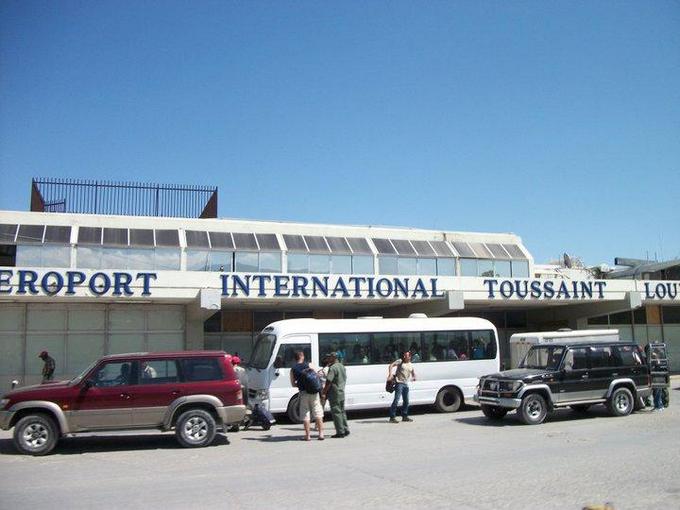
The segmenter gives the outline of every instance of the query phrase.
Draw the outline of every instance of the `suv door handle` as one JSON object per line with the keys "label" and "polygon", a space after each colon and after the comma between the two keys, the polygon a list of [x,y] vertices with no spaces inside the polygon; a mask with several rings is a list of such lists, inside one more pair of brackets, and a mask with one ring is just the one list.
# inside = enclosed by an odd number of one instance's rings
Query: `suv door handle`
{"label": "suv door handle", "polygon": [[172,396],[177,396],[181,394],[181,390],[174,390],[171,392]]}
{"label": "suv door handle", "polygon": [[589,377],[589,375],[587,374],[585,374],[580,377],[583,379],[588,379]]}
{"label": "suv door handle", "polygon": [[121,392],[120,397],[125,399],[128,400],[132,397],[128,394],[126,393],[122,393]]}

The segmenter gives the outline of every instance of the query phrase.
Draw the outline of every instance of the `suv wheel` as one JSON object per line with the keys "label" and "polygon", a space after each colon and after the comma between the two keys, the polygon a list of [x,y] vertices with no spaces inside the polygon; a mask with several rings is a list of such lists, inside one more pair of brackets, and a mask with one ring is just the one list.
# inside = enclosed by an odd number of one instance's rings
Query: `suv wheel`
{"label": "suv wheel", "polygon": [[533,393],[524,397],[518,410],[518,415],[521,421],[525,424],[532,425],[541,423],[545,420],[547,413],[547,405],[544,397],[537,393]]}
{"label": "suv wheel", "polygon": [[300,414],[300,402],[299,395],[297,394],[290,399],[287,409],[287,415],[291,422],[299,424],[303,422],[302,418]]}
{"label": "suv wheel", "polygon": [[495,420],[499,420],[503,418],[507,414],[508,410],[505,408],[494,406],[486,405],[482,405],[481,409],[483,413],[488,419]]}
{"label": "suv wheel", "polygon": [[22,453],[37,456],[45,455],[51,452],[56,445],[58,438],[58,429],[52,418],[43,414],[27,415],[20,419],[15,426],[13,437],[15,446]]}
{"label": "suv wheel", "polygon": [[591,404],[579,404],[577,405],[571,405],[570,408],[575,411],[580,413],[584,413],[588,411],[591,406]]}
{"label": "suv wheel", "polygon": [[175,429],[176,438],[181,445],[185,447],[202,447],[207,446],[213,442],[216,434],[216,422],[212,415],[207,411],[200,409],[192,409],[182,413],[176,422]]}
{"label": "suv wheel", "polygon": [[435,407],[440,412],[456,412],[461,407],[462,401],[461,395],[458,389],[453,387],[448,387],[440,390],[437,395],[435,401]]}
{"label": "suv wheel", "polygon": [[613,391],[608,402],[608,407],[609,411],[612,416],[626,416],[632,412],[634,405],[634,399],[630,389],[623,387],[619,387]]}

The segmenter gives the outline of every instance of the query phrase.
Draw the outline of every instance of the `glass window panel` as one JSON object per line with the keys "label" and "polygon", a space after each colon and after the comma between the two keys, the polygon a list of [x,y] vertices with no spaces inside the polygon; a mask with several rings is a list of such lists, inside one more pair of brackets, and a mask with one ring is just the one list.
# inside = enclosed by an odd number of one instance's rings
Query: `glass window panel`
{"label": "glass window panel", "polygon": [[398,274],[398,266],[397,257],[382,256],[378,258],[379,266],[379,274],[395,275]]}
{"label": "glass window panel", "polygon": [[504,260],[496,260],[494,262],[495,276],[502,277],[512,277],[511,270],[511,266],[510,261]]}
{"label": "glass window panel", "polygon": [[[18,376],[22,374],[23,370],[23,336],[17,333],[13,334],[2,333],[0,336],[0,376]],[[37,354],[30,353],[32,356]]]}
{"label": "glass window panel", "polygon": [[303,236],[310,251],[314,252],[327,253],[330,251],[323,237],[319,236]]}
{"label": "glass window panel", "polygon": [[309,256],[306,254],[289,253],[287,257],[287,269],[289,273],[309,273]]}
{"label": "glass window panel", "polygon": [[145,312],[141,310],[136,310],[129,307],[111,309],[109,312],[109,330],[123,330],[144,331],[145,327]]}
{"label": "glass window panel", "polygon": [[493,359],[496,355],[496,344],[493,333],[490,331],[471,331],[472,339],[472,352],[471,359]]}
{"label": "glass window panel", "polygon": [[372,238],[372,240],[379,254],[396,254],[397,252],[388,239]]}
{"label": "glass window panel", "polygon": [[330,273],[330,257],[327,255],[321,255],[309,254],[309,261],[310,273],[319,273],[326,274]]}
{"label": "glass window panel", "polygon": [[80,226],[78,234],[78,244],[95,244],[99,245],[102,241],[102,229],[98,227],[84,227]]}
{"label": "glass window panel", "polygon": [[189,247],[196,247],[209,248],[208,233],[204,231],[196,231],[187,230],[185,233],[187,245]]}
{"label": "glass window panel", "polygon": [[415,258],[399,257],[397,266],[398,268],[398,274],[403,275],[413,275],[417,274],[417,264]]}
{"label": "glass window panel", "polygon": [[632,315],[630,311],[615,313],[610,315],[610,324],[614,325],[617,324],[632,324]]}
{"label": "glass window panel", "polygon": [[100,269],[101,267],[102,247],[77,246],[77,262],[76,267],[81,268],[96,269]]}
{"label": "glass window panel", "polygon": [[0,308],[0,331],[23,331],[24,315],[24,306],[11,306],[4,303]]}
{"label": "glass window panel", "polygon": [[105,330],[106,320],[105,309],[92,309],[70,308],[68,311],[68,323],[69,331],[74,330],[94,331],[99,330]]}
{"label": "glass window panel", "polygon": [[39,268],[42,264],[42,245],[18,245],[16,252],[16,266],[21,267],[34,266]]}
{"label": "glass window panel", "polygon": [[146,350],[144,346],[144,333],[132,333],[111,333],[109,336],[109,343],[108,354],[119,354],[126,353],[145,352]]}
{"label": "glass window panel", "polygon": [[55,374],[64,375],[65,355],[64,348],[65,338],[65,334],[61,333],[52,332],[48,334],[40,334],[28,333],[26,336],[26,371],[27,375],[41,375],[44,362],[37,355],[42,351],[48,351],[49,355],[55,360]]}
{"label": "glass window panel", "polygon": [[482,258],[492,258],[492,254],[491,253],[486,247],[483,243],[469,243],[469,244],[474,251],[477,257]]}
{"label": "glass window panel", "polygon": [[230,233],[220,232],[209,232],[210,242],[212,248],[222,248],[233,249],[234,247],[232,237]]}
{"label": "glass window panel", "polygon": [[[161,384],[174,383],[179,381],[179,374],[176,360],[170,359],[159,359],[155,360],[142,361],[140,364],[140,373],[139,384]],[[149,352],[155,352],[165,350],[177,350],[175,349],[166,349],[162,348],[158,349],[151,348],[151,338],[149,338]],[[161,347],[165,346],[161,337]]]}
{"label": "glass window panel", "polygon": [[415,255],[416,251],[408,240],[392,240],[392,243],[396,250],[399,255]]}
{"label": "glass window panel", "polygon": [[45,242],[65,243],[66,244],[70,243],[71,231],[71,226],[47,226],[45,233]]}
{"label": "glass window panel", "polygon": [[14,243],[17,230],[17,224],[0,224],[0,243]]}
{"label": "glass window panel", "polygon": [[180,270],[180,250],[176,248],[155,248],[155,269],[160,270]]}
{"label": "glass window panel", "polygon": [[127,269],[127,248],[119,248],[103,247],[101,251],[101,269]]}
{"label": "glass window panel", "polygon": [[259,250],[281,250],[276,234],[255,234],[259,245]]}
{"label": "glass window panel", "polygon": [[372,363],[390,363],[400,358],[399,357],[398,349],[393,337],[393,333],[377,333],[372,335],[372,347],[370,355]]}
{"label": "glass window panel", "polygon": [[518,258],[522,259],[527,258],[518,246],[514,244],[502,244],[502,245],[512,258]]}
{"label": "glass window panel", "polygon": [[453,242],[453,246],[461,257],[476,257],[474,252],[467,243],[463,242]]}
{"label": "glass window panel", "polygon": [[646,310],[644,306],[640,308],[636,309],[633,312],[633,316],[634,324],[639,325],[646,324],[647,322],[646,314]]}
{"label": "glass window panel", "polygon": [[664,324],[680,324],[680,307],[662,306],[662,315]]}
{"label": "glass window panel", "polygon": [[127,268],[132,269],[154,269],[154,252],[153,248],[149,249],[137,248],[131,248],[127,250]]}
{"label": "glass window panel", "polygon": [[422,347],[420,356],[422,361],[444,361],[448,359],[455,359],[452,357],[448,357],[448,332],[424,332],[422,336]]}
{"label": "glass window panel", "polygon": [[352,274],[374,274],[374,259],[372,256],[358,255],[352,255]]}
{"label": "glass window panel", "polygon": [[435,252],[430,244],[426,241],[411,241],[411,243],[415,249],[418,255],[425,256],[434,256]]}
{"label": "glass window panel", "polygon": [[214,358],[186,358],[181,360],[182,370],[185,381],[203,381],[218,380],[222,379],[222,372],[219,366],[218,360]]}
{"label": "glass window panel", "polygon": [[259,272],[258,253],[244,252],[235,252],[235,272]]}
{"label": "glass window panel", "polygon": [[233,233],[234,245],[235,249],[250,250],[258,251],[258,246],[256,240],[255,235],[251,233]]}
{"label": "glass window panel", "polygon": [[292,344],[281,344],[276,354],[275,361],[280,368],[292,368],[296,363],[296,352],[301,351],[304,353],[306,362],[311,361],[311,348],[309,343],[296,343]]}
{"label": "glass window panel", "polygon": [[425,258],[419,258],[417,261],[417,274],[422,275],[437,275],[437,266],[436,259],[432,258],[433,259]]}
{"label": "glass window panel", "polygon": [[173,333],[148,333],[148,352],[179,351],[184,350],[184,332],[175,332]]}
{"label": "glass window panel", "polygon": [[292,235],[284,234],[283,236],[288,250],[291,251],[307,252],[308,250],[301,235]]}
{"label": "glass window panel", "polygon": [[105,388],[127,386],[137,384],[137,377],[136,370],[137,362],[131,361],[112,361],[101,364],[93,375],[94,386]]}
{"label": "glass window panel", "polygon": [[117,245],[128,246],[128,230],[119,228],[104,228],[103,243],[110,245]]}
{"label": "glass window panel", "polygon": [[210,254],[209,270],[212,271],[228,272],[232,271],[233,252],[224,252],[212,250]]}
{"label": "glass window panel", "polygon": [[26,243],[41,243],[43,240],[43,235],[45,227],[44,225],[20,225],[18,234],[16,242],[19,243],[23,242]]}
{"label": "glass window panel", "polygon": [[346,238],[354,254],[368,254],[372,255],[373,253],[366,239],[364,238],[350,238]]}
{"label": "glass window panel", "polygon": [[104,355],[105,337],[105,333],[83,333],[79,334],[69,333],[67,340],[67,346],[66,373],[71,376],[77,375],[95,361]]}
{"label": "glass window panel", "polygon": [[179,234],[178,230],[174,229],[168,229],[166,230],[155,230],[155,234],[156,246],[175,247],[179,247]]}
{"label": "glass window panel", "polygon": [[259,268],[260,272],[281,272],[281,252],[260,252],[259,257]]}
{"label": "glass window panel", "polygon": [[130,229],[130,245],[135,246],[154,246],[154,234],[152,229]]}
{"label": "glass window panel", "polygon": [[208,250],[186,250],[186,269],[189,271],[208,271],[209,267],[210,251]]}
{"label": "glass window panel", "polygon": [[455,265],[455,259],[451,258],[438,258],[437,261],[437,274],[443,276],[455,276],[456,272]]}
{"label": "glass window panel", "polygon": [[477,276],[478,272],[477,261],[476,259],[460,259],[461,272],[461,276]]}
{"label": "glass window panel", "polygon": [[350,247],[346,239],[342,237],[328,237],[327,235],[326,240],[330,248],[333,253],[351,253]]}
{"label": "glass window panel", "polygon": [[337,342],[337,347],[338,359],[345,365],[364,365],[374,363],[379,363],[380,359],[373,360],[371,349],[370,334],[365,334],[349,333],[338,335],[330,335],[328,336],[335,337],[331,343],[330,348]]}
{"label": "glass window panel", "polygon": [[646,344],[649,340],[647,332],[647,327],[643,325],[644,326],[637,326],[637,325],[633,327],[633,329],[635,340],[639,345]]}
{"label": "glass window panel", "polygon": [[526,261],[511,261],[512,272],[512,276],[520,278],[529,278],[529,263]]}
{"label": "glass window panel", "polygon": [[27,312],[27,330],[32,331],[44,330],[49,331],[64,331],[66,328],[66,322],[67,314],[66,310],[60,309],[40,309],[29,305]]}
{"label": "glass window panel", "polygon": [[169,330],[184,331],[184,307],[168,307],[166,308],[159,308],[148,312],[147,316],[148,326],[148,330]]}
{"label": "glass window panel", "polygon": [[504,259],[509,257],[509,256],[500,244],[492,243],[487,243],[486,245],[487,247],[495,258],[499,258]]}
{"label": "glass window panel", "polygon": [[41,267],[67,268],[70,267],[70,262],[71,250],[70,246],[48,245],[43,245],[42,250],[42,254]]}
{"label": "glass window panel", "polygon": [[493,261],[491,260],[478,260],[478,276],[485,277],[493,277],[495,273],[494,274]]}
{"label": "glass window panel", "polygon": [[430,243],[434,249],[437,256],[449,257],[454,255],[454,253],[447,242],[443,241],[430,241]]}
{"label": "glass window panel", "polygon": [[331,255],[331,273],[336,274],[352,274],[352,257],[348,255]]}

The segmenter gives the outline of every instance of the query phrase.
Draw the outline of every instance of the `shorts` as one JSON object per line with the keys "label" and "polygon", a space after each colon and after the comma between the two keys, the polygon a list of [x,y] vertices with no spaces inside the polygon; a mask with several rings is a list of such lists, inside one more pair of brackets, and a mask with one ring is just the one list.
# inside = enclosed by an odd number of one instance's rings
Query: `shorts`
{"label": "shorts", "polygon": [[316,420],[318,418],[323,418],[323,409],[321,405],[319,393],[310,394],[304,391],[299,391],[299,405],[300,415],[303,420],[310,420],[310,410]]}

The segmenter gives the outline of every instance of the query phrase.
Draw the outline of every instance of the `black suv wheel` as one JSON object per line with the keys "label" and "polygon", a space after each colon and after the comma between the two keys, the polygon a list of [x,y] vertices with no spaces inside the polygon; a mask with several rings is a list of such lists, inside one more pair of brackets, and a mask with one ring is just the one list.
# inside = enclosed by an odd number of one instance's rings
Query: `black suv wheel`
{"label": "black suv wheel", "polygon": [[482,405],[481,409],[483,413],[488,419],[495,420],[500,420],[505,417],[508,411],[506,408],[499,407],[495,406],[486,405]]}
{"label": "black suv wheel", "polygon": [[58,438],[58,429],[52,418],[44,414],[27,415],[20,419],[15,425],[13,437],[16,448],[22,453],[37,456],[45,455],[51,452],[56,445]]}
{"label": "black suv wheel", "polygon": [[175,427],[176,438],[181,445],[185,447],[202,447],[207,446],[213,442],[216,434],[216,423],[214,417],[207,411],[200,409],[191,409],[182,413],[177,420]]}
{"label": "black suv wheel", "polygon": [[520,419],[524,424],[533,425],[542,423],[545,419],[547,414],[547,405],[544,397],[536,393],[535,393],[524,396],[522,400],[521,404],[517,411]]}
{"label": "black suv wheel", "polygon": [[607,404],[609,412],[613,416],[625,416],[631,413],[634,407],[634,399],[630,389],[623,387],[619,387],[613,391]]}

